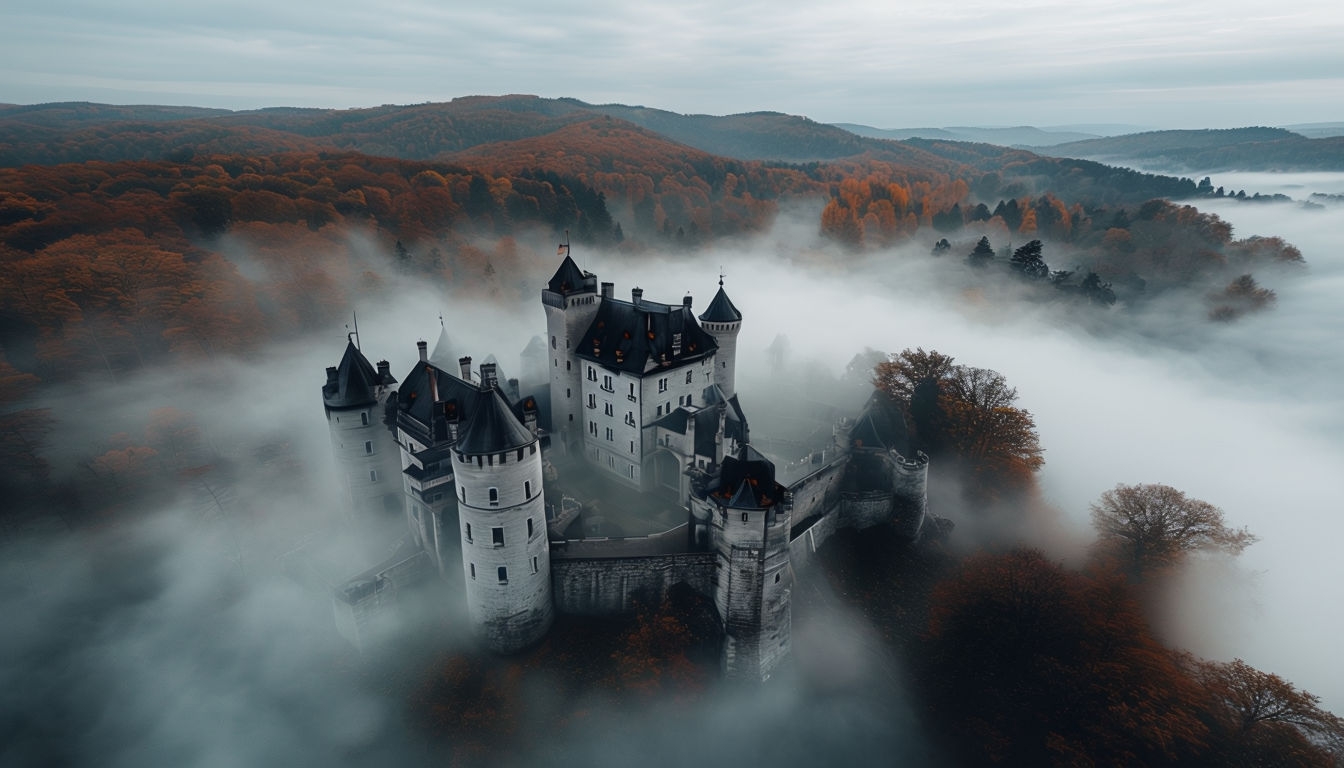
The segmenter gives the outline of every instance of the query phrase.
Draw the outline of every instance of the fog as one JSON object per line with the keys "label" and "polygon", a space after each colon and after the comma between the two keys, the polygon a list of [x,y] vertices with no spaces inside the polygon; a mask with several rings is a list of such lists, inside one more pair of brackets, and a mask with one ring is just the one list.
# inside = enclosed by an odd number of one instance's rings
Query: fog
{"label": "fog", "polygon": [[[1335,661],[1344,595],[1340,499],[1344,498],[1344,351],[1339,342],[1344,329],[1344,258],[1333,241],[1344,228],[1344,205],[1308,210],[1296,205],[1209,201],[1199,206],[1231,221],[1238,236],[1279,234],[1302,249],[1308,269],[1256,277],[1278,292],[1277,307],[1231,324],[1191,323],[1196,314],[1168,304],[1133,313],[1015,302],[1011,293],[969,291],[960,264],[932,259],[924,246],[855,258],[817,240],[815,211],[783,216],[770,236],[704,250],[606,253],[573,248],[575,260],[626,295],[638,284],[652,300],[675,302],[688,291],[703,310],[723,268],[726,288],[745,317],[739,342],[738,387],[746,414],[767,412],[786,388],[841,400],[845,365],[866,349],[932,348],[1005,375],[1037,422],[1047,462],[1039,477],[1047,501],[1060,510],[1062,531],[1017,531],[1061,559],[1075,558],[1090,537],[1087,506],[1115,483],[1165,482],[1224,509],[1232,526],[1247,526],[1262,539],[1234,562],[1197,560],[1160,625],[1169,640],[1213,659],[1240,657],[1321,696],[1328,708],[1344,713],[1344,670]],[[407,731],[407,682],[382,678],[393,664],[378,654],[362,659],[334,634],[328,605],[283,573],[295,549],[343,563],[351,574],[377,558],[342,533],[336,482],[319,394],[324,368],[339,361],[346,331],[338,326],[242,360],[226,359],[49,391],[44,397],[59,421],[49,452],[56,479],[87,471],[81,464],[111,432],[141,430],[152,409],[171,405],[193,415],[215,472],[68,532],[56,515],[0,539],[0,616],[0,763],[145,764],[372,764],[425,758],[421,737]],[[836,607],[833,614],[801,615],[795,627],[796,677],[767,694],[733,689],[693,712],[655,707],[644,720],[612,712],[620,727],[581,729],[547,759],[612,765],[653,746],[676,763],[846,755],[859,762],[895,753],[927,762],[898,685],[874,688],[895,673],[862,621]],[[440,313],[458,354],[497,355],[506,372],[519,376],[518,353],[546,322],[536,293],[555,265],[554,244],[538,238],[525,244],[522,271],[508,277],[503,302],[477,300],[473,286],[437,286],[390,278],[386,299],[357,305],[363,350],[402,377],[415,359],[415,340],[436,341]],[[404,671],[464,642],[459,596],[443,595],[444,615],[405,629],[409,641],[389,649]],[[1214,185],[1291,194],[1344,191],[1344,175],[1296,179],[1224,175]],[[934,508],[959,522],[953,538],[974,539],[976,528],[966,509]],[[782,335],[789,351],[783,367],[766,352]],[[769,438],[772,424],[753,418],[752,437]],[[934,487],[932,497],[950,504],[955,495]]]}

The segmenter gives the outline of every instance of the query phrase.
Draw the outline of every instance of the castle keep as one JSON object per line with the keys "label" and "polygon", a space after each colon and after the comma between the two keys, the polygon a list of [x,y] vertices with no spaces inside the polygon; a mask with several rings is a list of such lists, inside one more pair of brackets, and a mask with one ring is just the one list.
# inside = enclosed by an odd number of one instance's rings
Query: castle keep
{"label": "castle keep", "polygon": [[830,444],[791,468],[791,480],[782,483],[774,462],[752,444],[748,421],[735,388],[736,340],[744,318],[720,284],[705,312],[695,316],[690,296],[675,305],[646,300],[638,287],[619,300],[612,285],[579,268],[564,246],[562,263],[541,292],[548,334],[525,353],[529,381],[503,379],[492,357],[474,370],[470,356],[448,361],[445,334],[431,356],[422,340],[418,360],[398,385],[385,362],[372,366],[352,341],[322,389],[332,441],[352,513],[368,529],[409,528],[409,536],[394,557],[340,586],[334,599],[338,628],[360,646],[383,614],[395,608],[398,589],[431,570],[464,589],[472,627],[489,648],[507,654],[542,639],[557,613],[600,616],[627,613],[683,583],[712,601],[723,634],[722,663],[726,677],[765,680],[790,654],[791,590],[813,554],[835,530],[891,523],[913,541],[926,525],[927,458],[909,453],[902,411],[881,393],[874,393],[860,414],[835,424]]}

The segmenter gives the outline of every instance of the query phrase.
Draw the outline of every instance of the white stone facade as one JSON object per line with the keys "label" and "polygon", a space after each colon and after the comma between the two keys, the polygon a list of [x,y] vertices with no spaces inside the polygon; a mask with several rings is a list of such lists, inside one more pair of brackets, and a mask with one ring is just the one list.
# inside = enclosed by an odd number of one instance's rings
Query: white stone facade
{"label": "white stone facade", "polygon": [[456,453],[453,457],[464,576],[468,607],[474,625],[493,649],[509,653],[537,642],[551,626],[553,615],[549,552],[542,487],[542,463],[538,440],[526,446],[494,454],[478,455]]}

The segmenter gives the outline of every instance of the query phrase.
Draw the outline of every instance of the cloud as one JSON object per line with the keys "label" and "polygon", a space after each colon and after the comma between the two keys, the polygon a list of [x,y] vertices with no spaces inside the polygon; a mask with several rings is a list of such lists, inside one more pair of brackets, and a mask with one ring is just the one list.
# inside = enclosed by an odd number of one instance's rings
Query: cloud
{"label": "cloud", "polygon": [[[1083,5],[1058,2],[889,5],[856,0],[824,8],[802,2],[656,5],[512,2],[470,8],[409,0],[378,8],[356,3],[201,3],[189,5],[142,1],[115,5],[67,1],[12,12],[0,41],[0,100],[31,102],[59,100],[166,101],[236,108],[285,105],[346,107],[446,99],[465,94],[524,93],[643,104],[685,112],[723,114],[765,109],[804,114],[823,121],[867,122],[880,127],[1116,121],[1187,127],[1300,122],[1338,118],[1320,106],[1338,102],[1344,83],[1328,74],[1344,66],[1338,45],[1344,23],[1327,2],[1296,2],[1290,8],[1213,2]],[[1162,95],[1172,89],[1199,100],[1197,109]],[[1256,87],[1257,101],[1247,102],[1244,86]]]}

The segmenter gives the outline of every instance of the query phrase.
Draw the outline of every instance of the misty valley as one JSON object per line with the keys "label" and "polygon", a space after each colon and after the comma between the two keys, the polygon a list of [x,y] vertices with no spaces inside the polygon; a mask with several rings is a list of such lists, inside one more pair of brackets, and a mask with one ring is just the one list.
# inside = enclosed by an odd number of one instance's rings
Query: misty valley
{"label": "misty valley", "polygon": [[1271,129],[1154,132],[1002,147],[989,129],[892,133],[768,112],[718,117],[524,95],[368,109],[236,111],[92,104],[0,105],[0,600],[0,765],[525,764],[1338,765],[1344,743],[1344,670],[1336,661],[1344,571],[1336,554],[1344,462],[1344,258],[1334,242],[1344,225],[1340,137]]}

